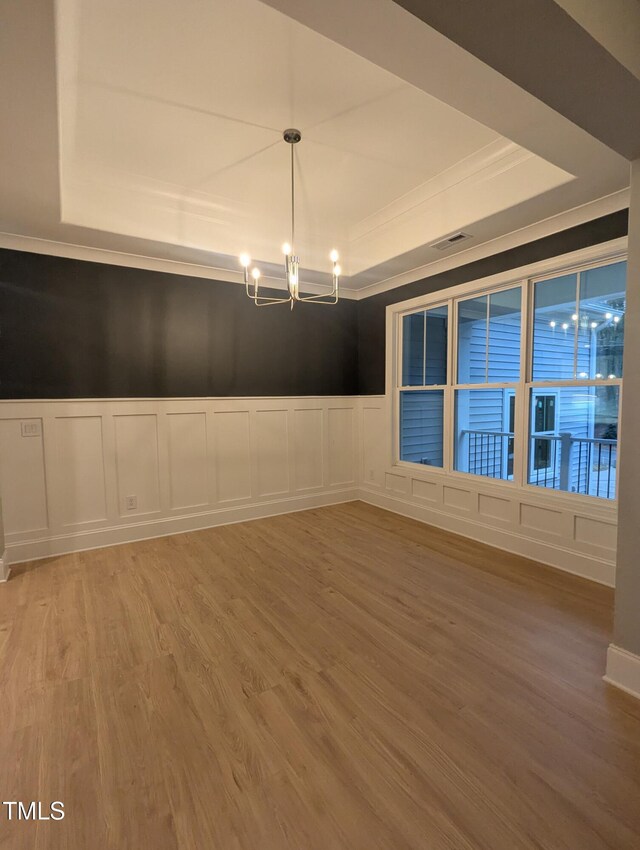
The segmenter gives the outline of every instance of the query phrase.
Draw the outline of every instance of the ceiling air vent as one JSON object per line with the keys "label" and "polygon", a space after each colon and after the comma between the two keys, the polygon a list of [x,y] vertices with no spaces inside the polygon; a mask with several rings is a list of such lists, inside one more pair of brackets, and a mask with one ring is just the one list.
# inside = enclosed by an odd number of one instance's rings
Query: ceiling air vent
{"label": "ceiling air vent", "polygon": [[460,231],[449,236],[431,245],[434,248],[438,250],[445,250],[461,242],[472,238],[470,234]]}

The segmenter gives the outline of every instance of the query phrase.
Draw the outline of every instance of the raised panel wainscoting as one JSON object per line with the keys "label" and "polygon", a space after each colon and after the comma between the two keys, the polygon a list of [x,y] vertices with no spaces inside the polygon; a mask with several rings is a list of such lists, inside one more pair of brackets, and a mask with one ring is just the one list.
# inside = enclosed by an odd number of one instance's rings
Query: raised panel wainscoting
{"label": "raised panel wainscoting", "polygon": [[508,482],[497,482],[478,476],[458,473],[451,475],[418,464],[392,463],[392,419],[388,400],[384,395],[359,398],[360,471],[359,476],[360,499],[374,505],[527,557],[610,586],[615,585],[616,529],[616,505],[555,493],[541,494],[538,488],[519,488]]}
{"label": "raised panel wainscoting", "polygon": [[3,495],[7,558],[9,564],[46,556],[146,538],[357,499],[357,399],[352,397],[290,398],[265,398],[36,401],[0,401],[0,491]]}

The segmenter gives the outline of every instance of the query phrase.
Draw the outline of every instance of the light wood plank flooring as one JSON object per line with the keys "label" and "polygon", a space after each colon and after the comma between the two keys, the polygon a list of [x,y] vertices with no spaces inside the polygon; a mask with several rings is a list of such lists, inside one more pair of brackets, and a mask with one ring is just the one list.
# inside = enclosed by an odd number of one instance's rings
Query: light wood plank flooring
{"label": "light wood plank flooring", "polygon": [[61,822],[9,822],[0,814],[0,847],[45,850],[377,850],[533,850],[637,850],[640,846],[640,703],[602,683],[614,599],[610,590],[357,502],[237,525],[51,559],[19,568],[0,592],[0,800],[63,800],[67,817]]}

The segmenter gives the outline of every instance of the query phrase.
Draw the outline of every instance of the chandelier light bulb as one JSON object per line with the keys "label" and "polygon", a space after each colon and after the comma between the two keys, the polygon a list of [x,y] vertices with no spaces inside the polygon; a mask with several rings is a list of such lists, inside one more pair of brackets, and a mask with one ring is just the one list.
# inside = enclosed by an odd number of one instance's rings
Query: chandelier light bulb
{"label": "chandelier light bulb", "polygon": [[282,246],[282,251],[285,256],[287,256],[291,254],[291,246],[289,243],[285,242]]}
{"label": "chandelier light bulb", "polygon": [[613,316],[614,315],[610,312],[608,312],[605,314],[605,318],[608,320],[611,320]]}
{"label": "chandelier light bulb", "polygon": [[596,329],[598,323],[596,321],[592,321],[591,323],[591,327],[592,329]]}
{"label": "chandelier light bulb", "polygon": [[615,374],[609,374],[608,377],[611,381],[612,380],[616,378]]}
{"label": "chandelier light bulb", "polygon": [[551,328],[555,328],[556,326],[556,322],[554,321],[552,321],[549,323]]}
{"label": "chandelier light bulb", "polygon": [[569,327],[568,323],[563,323],[562,326],[563,330],[568,330]]}
{"label": "chandelier light bulb", "polygon": [[602,379],[602,377],[603,377],[601,373],[597,373],[596,375],[596,379]]}
{"label": "chandelier light bulb", "polygon": [[334,267],[334,273],[337,277],[341,275],[341,269],[340,265],[336,264]]}
{"label": "chandelier light bulb", "polygon": [[260,277],[260,270],[256,267],[254,267],[251,273],[253,278],[257,281]]}
{"label": "chandelier light bulb", "polygon": [[240,263],[242,267],[246,268],[250,265],[251,261],[251,257],[246,253],[242,253],[239,258]]}
{"label": "chandelier light bulb", "polygon": [[573,314],[572,317],[572,321],[574,321],[574,322],[578,320],[578,316],[577,314]]}
{"label": "chandelier light bulb", "polygon": [[335,263],[337,262],[339,258],[339,254],[337,250],[333,249],[330,253],[330,257],[331,261]]}
{"label": "chandelier light bulb", "polygon": [[620,319],[620,317],[619,316],[615,316],[614,315],[613,320],[615,323],[619,323]]}

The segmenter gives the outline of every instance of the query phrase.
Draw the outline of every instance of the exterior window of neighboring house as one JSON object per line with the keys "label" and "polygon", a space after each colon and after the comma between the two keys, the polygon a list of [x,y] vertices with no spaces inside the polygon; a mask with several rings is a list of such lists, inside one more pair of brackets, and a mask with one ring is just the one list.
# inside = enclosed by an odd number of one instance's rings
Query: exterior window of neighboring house
{"label": "exterior window of neighboring house", "polygon": [[553,394],[536,393],[533,398],[532,413],[534,418],[533,431],[538,437],[533,439],[533,448],[532,457],[533,469],[537,472],[541,470],[547,470],[551,468],[551,439],[546,439],[556,433],[556,406],[557,396]]}
{"label": "exterior window of neighboring house", "polygon": [[400,460],[445,470],[611,500],[616,496],[618,412],[622,377],[626,280],[626,262],[619,259],[540,279],[532,279],[424,305],[401,315],[397,399]]}

